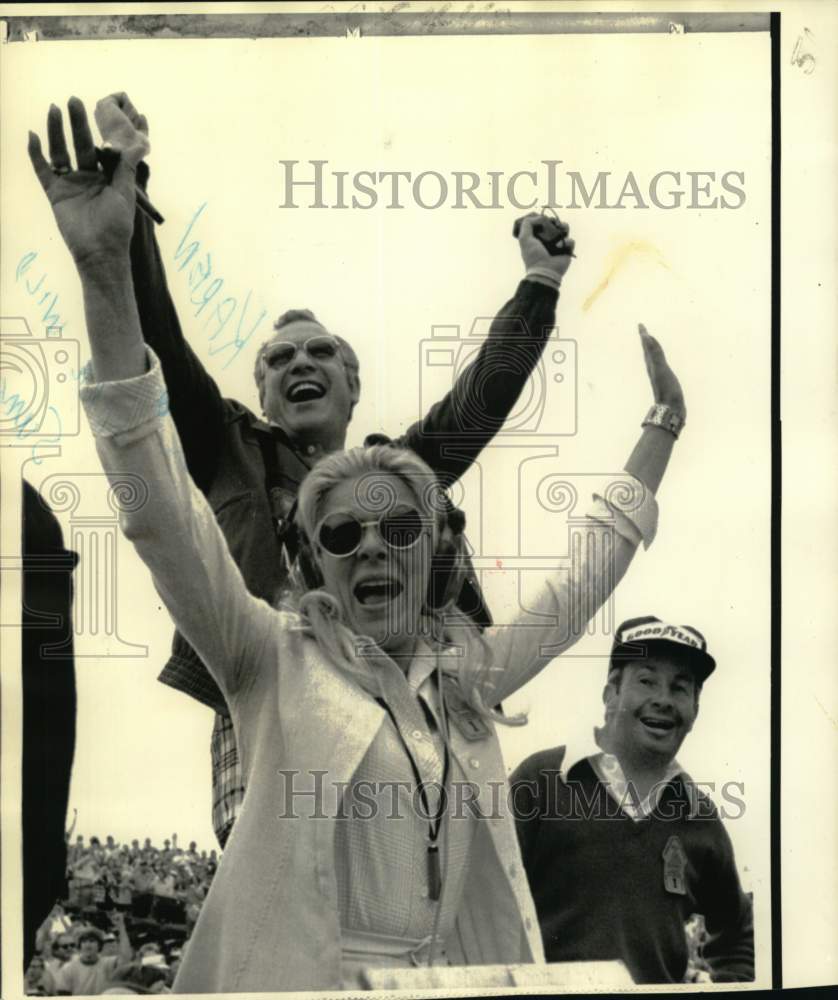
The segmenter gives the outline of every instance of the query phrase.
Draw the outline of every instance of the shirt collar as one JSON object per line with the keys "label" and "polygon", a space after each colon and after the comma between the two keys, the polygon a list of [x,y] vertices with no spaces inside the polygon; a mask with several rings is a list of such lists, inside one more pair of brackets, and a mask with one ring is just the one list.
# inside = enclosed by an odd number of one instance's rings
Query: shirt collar
{"label": "shirt collar", "polygon": [[663,789],[683,769],[674,758],[667,767],[660,781],[656,782],[646,797],[640,803],[636,799],[636,794],[628,781],[616,756],[605,751],[588,758],[590,764],[601,782],[605,785],[608,792],[626,814],[636,821],[647,818],[656,807]]}
{"label": "shirt collar", "polygon": [[415,653],[407,672],[407,680],[412,691],[416,692],[420,690],[426,681],[433,673],[437,665],[437,654],[424,640],[419,639]]}

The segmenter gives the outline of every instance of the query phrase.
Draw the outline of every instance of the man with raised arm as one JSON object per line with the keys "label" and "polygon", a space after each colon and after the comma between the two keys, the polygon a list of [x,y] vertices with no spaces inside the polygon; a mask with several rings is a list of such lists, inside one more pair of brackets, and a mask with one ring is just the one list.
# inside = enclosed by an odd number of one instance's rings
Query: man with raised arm
{"label": "man with raised arm", "polygon": [[[143,337],[159,357],[169,394],[167,402],[181,439],[191,477],[207,497],[250,592],[272,603],[285,584],[289,559],[286,528],[298,487],[313,463],[326,453],[344,448],[351,413],[360,396],[359,365],[351,345],[323,328],[310,310],[290,310],[277,319],[274,338],[259,349],[255,370],[264,420],[235,400],[225,399],[183,336],[166,281],[160,252],[149,216],[137,210],[132,231],[130,269],[109,246],[83,247],[76,263],[91,276],[91,285],[136,299]],[[563,223],[564,251],[552,256],[533,233],[534,214],[523,220],[518,238],[526,272],[512,299],[501,308],[474,362],[459,377],[449,393],[394,443],[417,452],[447,486],[459,479],[502,426],[541,355],[554,324],[559,285],[570,264],[574,243]],[[176,633],[172,653],[159,679],[211,707],[216,713],[212,744],[214,829],[223,847],[242,803],[244,789],[234,731],[224,697],[193,649]],[[86,209],[107,211],[107,199],[88,200],[110,184],[101,168],[82,102],[72,97],[68,107],[78,163],[73,171],[58,107],[52,106],[48,115],[49,164],[43,157],[37,137],[30,138],[30,155],[43,184],[49,174],[49,201],[69,212],[87,200]],[[109,194],[117,196],[121,185],[147,185],[148,124],[123,93],[100,100],[95,113],[102,135],[121,155]],[[458,605],[481,626],[491,621],[473,573],[467,574]],[[108,352],[140,349],[124,344],[125,331],[114,330]]]}

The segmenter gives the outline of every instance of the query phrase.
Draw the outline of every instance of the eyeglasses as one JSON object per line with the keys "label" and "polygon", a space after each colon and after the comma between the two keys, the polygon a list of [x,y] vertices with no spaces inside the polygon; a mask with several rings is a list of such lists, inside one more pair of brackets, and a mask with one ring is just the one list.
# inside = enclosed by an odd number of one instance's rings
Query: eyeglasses
{"label": "eyeglasses", "polygon": [[283,341],[273,342],[266,347],[262,356],[264,364],[270,368],[277,369],[285,367],[293,361],[298,351],[302,350],[312,359],[318,361],[327,361],[336,357],[339,351],[339,344],[336,338],[330,335],[318,335],[307,339],[301,344]]}
{"label": "eyeglasses", "polygon": [[315,532],[321,547],[331,555],[341,558],[353,555],[360,547],[364,529],[370,525],[376,525],[380,536],[389,547],[402,552],[415,546],[422,536],[425,526],[422,514],[415,508],[404,505],[393,508],[376,519],[362,521],[349,512],[334,512],[323,519]]}

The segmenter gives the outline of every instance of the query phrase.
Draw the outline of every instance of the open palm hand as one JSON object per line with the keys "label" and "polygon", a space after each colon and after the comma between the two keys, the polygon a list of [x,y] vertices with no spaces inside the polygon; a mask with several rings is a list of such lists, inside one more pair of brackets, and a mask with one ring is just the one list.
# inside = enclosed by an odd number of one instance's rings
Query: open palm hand
{"label": "open palm hand", "polygon": [[[135,165],[148,149],[148,142],[126,121],[122,124],[137,136],[137,141],[121,150],[114,170],[110,174],[101,167],[83,103],[72,97],[68,104],[77,168],[72,167],[65,139],[61,112],[54,104],[49,111],[47,121],[50,163],[44,158],[39,137],[30,131],[28,150],[33,167],[51,205],[61,234],[77,265],[81,268],[103,260],[127,256],[132,233],[135,205]],[[115,106],[107,109],[111,115],[123,113]]]}

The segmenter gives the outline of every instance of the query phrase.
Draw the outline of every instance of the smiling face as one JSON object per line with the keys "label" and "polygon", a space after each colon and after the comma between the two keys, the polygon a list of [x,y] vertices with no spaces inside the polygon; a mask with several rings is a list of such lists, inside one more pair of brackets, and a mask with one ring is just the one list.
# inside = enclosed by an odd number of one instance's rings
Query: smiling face
{"label": "smiling face", "polygon": [[688,667],[662,653],[652,652],[642,661],[628,662],[623,669],[619,684],[610,681],[605,690],[607,732],[615,755],[640,765],[661,766],[674,759],[684,739],[693,727],[698,711],[698,691],[694,677]]}
{"label": "smiling face", "polygon": [[58,938],[53,946],[53,955],[62,962],[67,961],[71,955],[74,943],[72,938],[62,936]]}
{"label": "smiling face", "polygon": [[95,964],[98,960],[100,949],[100,944],[98,939],[94,937],[89,937],[79,942],[79,958],[83,964]]}
{"label": "smiling face", "polygon": [[[359,547],[351,555],[340,557],[325,551],[316,537],[314,541],[315,556],[324,578],[324,588],[338,600],[344,612],[347,625],[356,633],[368,636],[390,655],[410,655],[415,645],[419,617],[428,586],[433,541],[431,524],[426,520],[418,542],[410,548],[394,548],[383,539],[377,522],[388,510],[419,509],[419,502],[411,489],[400,477],[386,473],[375,473],[340,481],[326,496],[318,513],[317,524],[338,522],[343,514],[351,515],[361,522],[369,522],[362,528]],[[387,505],[382,509],[381,497],[387,497]]]}
{"label": "smiling face", "polygon": [[[356,380],[350,378],[340,350],[332,353],[317,348],[318,343],[331,335],[315,322],[297,321],[281,327],[275,339],[263,349],[263,370],[262,405],[267,418],[282,427],[291,438],[319,442],[330,450],[343,446],[352,407],[358,400],[359,393]],[[271,347],[280,343],[293,344],[297,349],[292,359],[286,360]],[[303,349],[303,344],[316,338],[308,350]]]}

